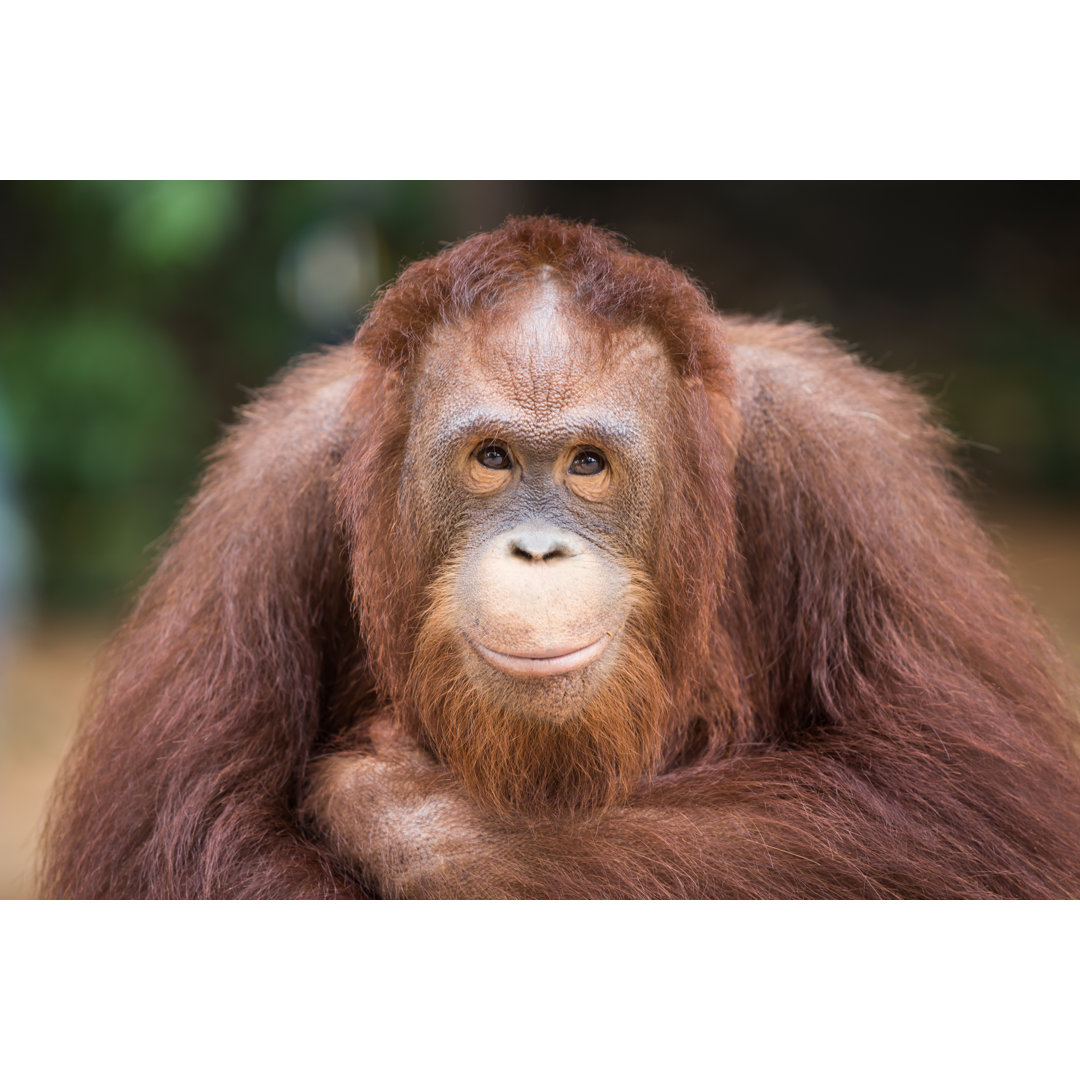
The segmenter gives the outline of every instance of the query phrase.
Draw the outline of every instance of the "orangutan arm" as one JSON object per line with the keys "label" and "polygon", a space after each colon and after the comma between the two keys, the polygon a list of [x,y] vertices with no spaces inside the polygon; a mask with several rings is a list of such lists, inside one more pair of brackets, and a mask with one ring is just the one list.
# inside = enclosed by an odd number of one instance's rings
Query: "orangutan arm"
{"label": "orangutan arm", "polygon": [[[446,770],[417,750],[384,749],[375,754],[343,753],[324,760],[315,770],[304,812],[336,858],[354,869],[377,895],[389,899],[707,898],[758,894],[761,882],[742,882],[746,848],[757,848],[756,861],[773,870],[768,893],[814,895],[806,874],[814,865],[801,859],[794,843],[769,836],[745,812],[725,814],[708,799],[703,777],[686,776],[623,807],[584,819],[501,819],[477,807]],[[792,873],[776,873],[776,848]],[[725,851],[742,849],[725,873]]]}
{"label": "orangutan arm", "polygon": [[820,756],[789,752],[682,770],[654,780],[627,805],[581,819],[500,819],[476,806],[447,771],[387,725],[376,724],[373,753],[343,753],[325,759],[315,768],[303,812],[336,858],[360,874],[375,893],[385,898],[653,898],[985,897],[1009,893],[974,857],[955,850],[947,823],[892,804],[850,765],[823,766]]}
{"label": "orangutan arm", "polygon": [[345,576],[335,522],[334,464],[370,419],[345,407],[363,369],[349,349],[302,361],[245,411],[245,417],[215,452],[210,469],[130,618],[111,647],[90,708],[58,780],[45,838],[39,889],[49,898],[311,898],[361,895],[321,850],[296,832],[293,807],[297,786],[321,722],[319,685],[329,667],[331,626],[347,624]]}

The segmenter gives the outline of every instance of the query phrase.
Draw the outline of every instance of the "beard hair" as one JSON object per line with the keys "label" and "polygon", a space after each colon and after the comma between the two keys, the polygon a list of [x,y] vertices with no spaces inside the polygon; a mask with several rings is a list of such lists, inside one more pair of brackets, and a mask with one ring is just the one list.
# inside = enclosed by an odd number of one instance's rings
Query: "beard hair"
{"label": "beard hair", "polygon": [[647,642],[656,638],[656,604],[650,587],[639,575],[634,576],[631,612],[616,643],[618,652],[599,686],[589,689],[578,712],[564,717],[545,716],[542,703],[525,715],[512,701],[500,701],[497,692],[469,673],[467,645],[455,613],[452,572],[445,572],[433,586],[428,610],[418,634],[404,696],[405,720],[481,806],[503,815],[545,816],[595,812],[627,798],[643,779],[655,774],[660,762],[670,703],[663,672]]}

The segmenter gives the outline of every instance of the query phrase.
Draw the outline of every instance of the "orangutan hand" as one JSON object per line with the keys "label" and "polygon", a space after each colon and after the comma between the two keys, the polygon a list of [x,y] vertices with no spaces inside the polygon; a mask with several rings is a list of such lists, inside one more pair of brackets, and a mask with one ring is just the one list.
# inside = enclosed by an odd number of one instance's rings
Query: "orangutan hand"
{"label": "orangutan hand", "polygon": [[502,830],[465,795],[451,775],[387,717],[377,717],[369,729],[373,752],[341,752],[314,764],[308,793],[301,812],[340,860],[357,868],[381,898],[473,897],[491,894],[482,867],[490,864],[507,839]]}

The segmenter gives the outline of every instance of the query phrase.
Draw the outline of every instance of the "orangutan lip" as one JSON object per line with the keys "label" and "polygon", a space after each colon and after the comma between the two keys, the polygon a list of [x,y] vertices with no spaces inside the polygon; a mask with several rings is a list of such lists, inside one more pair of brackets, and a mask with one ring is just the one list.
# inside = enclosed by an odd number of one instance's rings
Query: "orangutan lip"
{"label": "orangutan lip", "polygon": [[606,633],[596,641],[584,647],[563,653],[535,656],[522,656],[498,652],[468,638],[478,652],[494,666],[510,674],[522,677],[541,677],[563,674],[585,666],[599,657],[611,639]]}

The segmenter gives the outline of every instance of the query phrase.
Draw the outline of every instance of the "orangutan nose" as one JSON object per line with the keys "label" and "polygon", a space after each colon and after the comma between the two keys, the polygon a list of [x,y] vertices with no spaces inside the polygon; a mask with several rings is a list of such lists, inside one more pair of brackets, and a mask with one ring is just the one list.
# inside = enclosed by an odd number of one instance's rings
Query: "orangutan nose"
{"label": "orangutan nose", "polygon": [[552,529],[540,527],[527,527],[515,531],[509,538],[509,550],[511,555],[532,562],[547,562],[580,554],[581,548],[572,536]]}

